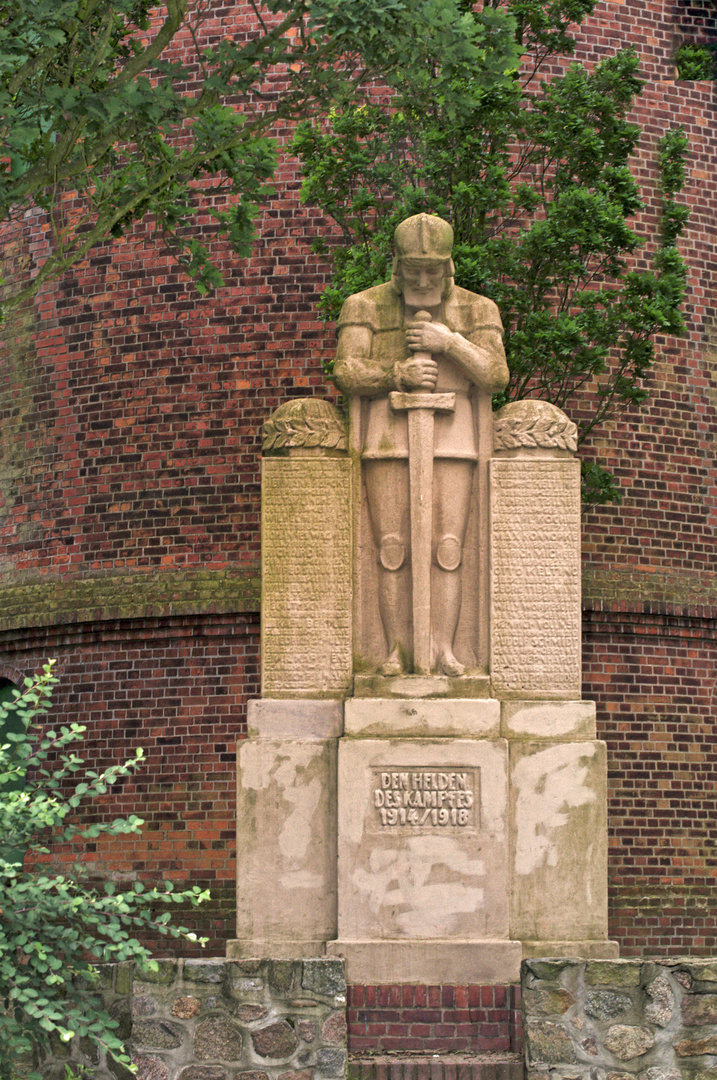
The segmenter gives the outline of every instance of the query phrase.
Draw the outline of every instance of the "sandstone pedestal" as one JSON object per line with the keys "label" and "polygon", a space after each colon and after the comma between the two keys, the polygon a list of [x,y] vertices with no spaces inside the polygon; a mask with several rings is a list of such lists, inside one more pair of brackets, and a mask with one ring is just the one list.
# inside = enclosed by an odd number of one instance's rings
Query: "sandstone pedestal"
{"label": "sandstone pedestal", "polygon": [[[596,739],[594,703],[581,701],[579,476],[573,424],[550,404],[531,401],[507,406],[495,416],[495,449],[484,459],[484,499],[470,511],[486,549],[471,555],[473,567],[485,564],[476,611],[484,612],[473,639],[485,642],[484,662],[445,673],[429,672],[425,641],[417,670],[382,672],[356,652],[356,619],[379,609],[366,567],[378,557],[367,527],[360,460],[342,450],[339,420],[329,407],[296,402],[269,429],[273,440],[263,473],[263,700],[249,704],[249,739],[238,750],[238,938],[227,946],[230,957],[334,955],[346,958],[348,983],[504,984],[517,981],[521,958],[540,955],[612,958],[619,950],[607,937],[606,747]],[[479,442],[484,452],[494,439],[483,431]]]}

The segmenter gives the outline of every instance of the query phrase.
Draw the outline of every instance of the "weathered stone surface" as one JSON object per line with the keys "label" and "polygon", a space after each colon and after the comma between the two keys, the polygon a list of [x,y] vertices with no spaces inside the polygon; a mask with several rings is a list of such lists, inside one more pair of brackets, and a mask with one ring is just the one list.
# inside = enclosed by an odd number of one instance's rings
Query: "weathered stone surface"
{"label": "weathered stone surface", "polygon": [[653,980],[646,988],[646,992],[650,999],[645,1008],[645,1017],[649,1022],[661,1027],[666,1027],[672,1019],[675,1004],[674,993],[667,977],[663,973]]}
{"label": "weathered stone surface", "polygon": [[268,1014],[268,1009],[262,1005],[250,1004],[245,1004],[237,1007],[235,1015],[242,1023],[249,1024],[257,1022],[265,1018]]}
{"label": "weathered stone surface", "polygon": [[564,450],[574,453],[577,451],[577,426],[558,407],[547,401],[534,398],[526,398],[504,406],[494,414],[494,443],[496,451],[515,450],[522,448],[534,449],[538,448]]}
{"label": "weathered stone surface", "polygon": [[645,1053],[654,1045],[655,1039],[653,1033],[646,1029],[629,1025],[614,1025],[607,1032],[604,1039],[605,1046],[615,1056],[623,1060],[630,1060]]}
{"label": "weathered stone surface", "polygon": [[586,1053],[592,1056],[597,1056],[599,1052],[597,1042],[594,1036],[590,1036],[581,1042],[581,1049]]}
{"label": "weathered stone surface", "polygon": [[212,1065],[202,1066],[196,1065],[192,1065],[185,1068],[181,1071],[177,1080],[226,1080],[227,1072],[223,1067]]}
{"label": "weathered stone surface", "polygon": [[549,982],[557,981],[564,970],[575,966],[574,961],[570,960],[546,960],[529,958],[523,961],[523,966],[525,971],[539,980]]}
{"label": "weathered stone surface", "polygon": [[197,1060],[237,1061],[241,1058],[242,1048],[242,1037],[240,1032],[232,1022],[220,1017],[211,1017],[199,1023],[196,1029],[194,1039],[194,1055]]}
{"label": "weathered stone surface", "polygon": [[114,1032],[119,1039],[126,1040],[130,1037],[132,1029],[132,1021],[131,998],[121,998],[113,1001],[108,1010],[110,1016],[118,1022],[119,1026]]}
{"label": "weathered stone surface", "polygon": [[674,1045],[675,1053],[680,1057],[686,1057],[699,1056],[707,1054],[717,1054],[717,1034],[712,1034],[699,1038],[678,1040]]}
{"label": "weathered stone surface", "polygon": [[234,1080],[269,1080],[269,1077],[267,1073],[257,1070],[247,1070],[243,1071],[238,1071],[234,1073]]}
{"label": "weathered stone surface", "polygon": [[331,1048],[323,1048],[318,1051],[316,1061],[318,1071],[321,1076],[326,1077],[338,1077],[343,1076],[346,1068],[347,1055],[345,1051]]}
{"label": "weathered stone surface", "polygon": [[290,1057],[298,1047],[299,1042],[294,1030],[287,1021],[282,1020],[252,1032],[251,1036],[254,1050],[261,1057],[276,1059],[282,1059]]}
{"label": "weathered stone surface", "polygon": [[176,961],[170,960],[159,960],[154,962],[158,965],[156,970],[144,969],[137,967],[134,976],[134,981],[141,983],[143,982],[158,985],[168,985],[174,982],[177,976],[178,968]]}
{"label": "weathered stone surface", "polygon": [[527,1024],[526,1032],[529,1060],[532,1064],[540,1063],[557,1064],[563,1063],[571,1064],[576,1062],[575,1051],[571,1040],[562,1026],[546,1021],[532,1021]]}
{"label": "weathered stone surface", "polygon": [[600,986],[607,986],[616,988],[637,987],[640,982],[640,967],[633,961],[626,960],[622,961],[587,961],[585,969],[585,981],[587,985]]}
{"label": "weathered stone surface", "polygon": [[172,1005],[172,1015],[180,1019],[188,1019],[197,1015],[201,1012],[201,1002],[199,998],[191,995],[176,998]]}
{"label": "weathered stone surface", "polygon": [[347,1026],[346,1015],[344,1011],[337,1011],[328,1017],[324,1022],[322,1026],[322,1038],[326,1043],[346,1045],[347,1037]]}
{"label": "weathered stone surface", "polygon": [[278,1076],[277,1080],[313,1080],[313,1074],[311,1069],[307,1069],[303,1070],[297,1070],[281,1073]]}
{"label": "weathered stone surface", "polygon": [[717,982],[717,964],[709,961],[693,961],[691,962],[683,963],[684,970],[688,972],[695,981],[700,982]]}
{"label": "weathered stone surface", "polygon": [[654,1066],[643,1071],[638,1074],[639,1080],[682,1080],[682,1075],[680,1071],[674,1068],[665,1066]]}
{"label": "weathered stone surface", "polygon": [[268,979],[270,987],[276,992],[283,994],[287,993],[291,989],[293,980],[294,965],[292,961],[274,960],[268,964]]}
{"label": "weathered stone surface", "polygon": [[696,1026],[704,1024],[717,1024],[717,995],[711,994],[690,994],[684,996],[682,1002],[682,1021],[685,1026]]}
{"label": "weathered stone surface", "polygon": [[[511,853],[512,873],[510,893],[510,938],[532,942],[607,942],[607,916],[606,746],[600,741],[547,743],[543,741],[514,740],[510,742]],[[541,951],[542,956],[560,956],[566,953]]]}
{"label": "weathered stone surface", "polygon": [[[237,938],[246,941],[251,949],[256,942],[289,944],[297,939],[320,942],[336,937],[336,885],[337,869],[335,853],[336,805],[336,740],[286,739],[256,738],[241,742],[238,752],[237,814],[242,824],[242,841],[237,850]],[[246,996],[246,981],[231,977],[231,995]],[[266,955],[290,956],[295,951],[276,953],[270,944],[263,947]],[[286,979],[289,968],[277,968],[283,972]],[[316,946],[308,955],[317,956]]]}
{"label": "weathered stone surface", "polygon": [[593,1019],[604,1020],[614,1019],[624,1015],[632,1008],[632,1001],[628,996],[608,991],[594,991],[587,994],[585,1002],[585,1014]]}
{"label": "weathered stone surface", "polygon": [[531,1013],[542,1015],[564,1014],[575,1002],[573,997],[567,990],[560,988],[543,988],[539,989],[527,989],[522,992],[527,1006]]}
{"label": "weathered stone surface", "polygon": [[347,443],[345,424],[337,408],[328,401],[313,397],[288,400],[277,408],[262,427],[262,452],[268,456],[272,455],[281,456],[290,448],[323,449],[345,452]]}
{"label": "weathered stone surface", "polygon": [[223,961],[215,962],[217,961],[187,960],[184,964],[184,979],[195,983],[210,984],[219,984],[224,980],[225,964]]}
{"label": "weathered stone surface", "polygon": [[317,1034],[317,1029],[316,1022],[312,1020],[299,1020],[296,1026],[296,1031],[299,1038],[304,1042],[309,1044],[315,1041]]}
{"label": "weathered stone surface", "polygon": [[168,1080],[169,1076],[169,1071],[167,1065],[158,1057],[139,1055],[132,1055],[132,1059],[137,1069],[136,1074],[137,1080]]}
{"label": "weathered stone surface", "polygon": [[491,611],[491,674],[494,691],[525,692],[525,697],[559,693],[578,699],[581,687],[580,624],[580,528],[579,463],[572,460],[515,460],[495,458],[491,463],[491,546],[492,568]]}
{"label": "weathered stone surface", "polygon": [[130,995],[132,991],[134,964],[130,961],[124,961],[117,964],[114,975],[114,989],[116,994],[121,995]]}
{"label": "weathered stone surface", "polygon": [[325,997],[333,997],[347,993],[343,962],[333,959],[317,959],[303,961],[302,980],[302,988]]}
{"label": "weathered stone surface", "polygon": [[156,1014],[158,1007],[156,1000],[150,996],[146,995],[134,995],[132,999],[131,1009],[133,1017],[138,1018],[152,1016]]}
{"label": "weathered stone surface", "polygon": [[132,1035],[133,1043],[138,1046],[156,1049],[175,1049],[182,1045],[183,1031],[181,1027],[164,1020],[141,1020],[133,1022]]}
{"label": "weathered stone surface", "polygon": [[262,470],[262,696],[296,698],[318,694],[339,695],[349,688],[352,672],[352,575],[350,491],[351,465],[347,458],[305,459],[264,458]]}

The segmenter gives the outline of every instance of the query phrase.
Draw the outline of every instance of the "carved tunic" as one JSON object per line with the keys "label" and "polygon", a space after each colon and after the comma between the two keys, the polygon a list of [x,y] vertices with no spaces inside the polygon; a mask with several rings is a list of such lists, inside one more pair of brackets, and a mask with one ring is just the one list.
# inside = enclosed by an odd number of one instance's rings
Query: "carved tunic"
{"label": "carved tunic", "polygon": [[[390,282],[348,297],[338,319],[339,345],[334,377],[339,388],[348,395],[368,398],[363,445],[363,459],[392,459],[408,457],[407,419],[405,412],[393,412],[387,399],[390,391],[403,388],[396,383],[394,365],[412,355],[405,342],[405,304]],[[490,393],[501,388],[505,381],[491,386],[490,373],[472,379],[463,366],[442,355],[437,355],[438,375],[435,392],[456,392],[455,413],[436,414],[434,425],[434,457],[476,460],[476,442],[470,394],[474,385],[479,385]],[[455,287],[442,304],[438,321],[496,360],[502,373],[504,367],[501,320],[496,305],[486,298]],[[365,355],[356,355],[350,327],[370,331],[370,345]]]}

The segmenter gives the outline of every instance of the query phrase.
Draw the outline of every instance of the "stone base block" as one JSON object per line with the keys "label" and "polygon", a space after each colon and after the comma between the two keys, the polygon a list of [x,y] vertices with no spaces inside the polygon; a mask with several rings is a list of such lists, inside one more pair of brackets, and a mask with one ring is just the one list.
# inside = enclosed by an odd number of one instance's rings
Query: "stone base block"
{"label": "stone base block", "polygon": [[226,959],[233,960],[255,958],[285,959],[325,957],[326,953],[326,941],[317,939],[309,940],[276,940],[231,939],[226,942]]}
{"label": "stone base block", "polygon": [[506,984],[519,981],[522,950],[518,941],[488,940],[428,940],[339,940],[328,942],[326,948],[328,956],[345,958],[347,983],[352,984],[387,984],[396,983],[482,985]]}
{"label": "stone base block", "polygon": [[346,735],[379,738],[422,737],[459,737],[490,738],[500,736],[500,703],[492,698],[469,699],[442,699],[352,698],[345,703],[345,731]]}
{"label": "stone base block", "polygon": [[598,940],[566,941],[523,941],[523,958],[530,958],[534,957],[547,958],[563,957],[589,959],[619,959],[619,942],[610,940]]}
{"label": "stone base block", "polygon": [[408,675],[396,677],[389,677],[378,675],[355,675],[354,680],[354,695],[358,697],[381,698],[486,698],[490,696],[490,677],[478,674],[459,677]]}
{"label": "stone base block", "polygon": [[596,707],[594,701],[580,700],[548,701],[542,700],[510,700],[502,702],[502,719],[501,736],[510,739],[549,739],[555,741],[596,739]]}

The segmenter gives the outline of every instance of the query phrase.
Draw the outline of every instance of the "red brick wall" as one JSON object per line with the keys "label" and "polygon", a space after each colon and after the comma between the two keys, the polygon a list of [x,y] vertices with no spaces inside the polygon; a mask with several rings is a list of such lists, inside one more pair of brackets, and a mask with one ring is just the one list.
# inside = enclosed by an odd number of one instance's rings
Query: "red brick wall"
{"label": "red brick wall", "polygon": [[[49,656],[59,657],[59,715],[88,723],[88,756],[98,764],[119,760],[141,744],[148,752],[147,770],[105,801],[108,816],[132,810],[148,820],[143,839],[86,853],[99,870],[151,876],[159,872],[211,886],[216,899],[206,920],[215,953],[233,933],[233,749],[244,725],[243,703],[258,691],[255,577],[259,552],[258,427],[288,396],[327,392],[320,361],[331,353],[333,333],[316,319],[316,299],[327,279],[327,269],[308,247],[322,220],[299,203],[296,171],[285,162],[251,261],[217,250],[228,285],[214,297],[198,298],[157,246],[136,247],[131,238],[100,249],[61,282],[43,289],[24,332],[11,326],[0,373],[0,536],[3,576],[0,597],[0,674],[31,673]],[[710,40],[715,28],[713,7],[631,0],[601,5],[579,34],[578,58],[591,62],[631,41],[639,49],[648,83],[636,114],[646,130],[638,168],[645,183],[644,229],[654,229],[659,207],[654,156],[656,141],[669,124],[684,123],[692,144],[687,192],[693,216],[683,245],[689,265],[688,333],[684,341],[658,340],[650,403],[600,431],[586,448],[612,467],[626,490],[622,506],[596,509],[585,516],[585,696],[598,700],[600,732],[610,752],[610,931],[628,955],[713,949],[714,847],[717,830],[710,735],[715,716],[715,654],[717,479],[714,464],[717,397],[717,325],[713,266],[717,224],[717,114],[714,84],[674,82],[672,54],[678,36]],[[20,259],[41,259],[46,226],[31,215],[16,241]],[[411,1017],[404,1013],[393,1023],[410,1039]]]}
{"label": "red brick wall", "polygon": [[349,1047],[355,1056],[366,1052],[391,1053],[403,1051],[474,1053],[518,1051],[522,1044],[519,986],[394,985],[354,985],[349,987],[347,1015],[349,1031]]}
{"label": "red brick wall", "polygon": [[[192,927],[210,938],[205,955],[224,955],[226,939],[235,936],[235,859],[236,837],[235,752],[237,734],[245,729],[246,697],[258,695],[258,630],[256,616],[207,615],[99,622],[0,634],[0,675],[16,682],[38,670],[47,656],[56,657],[60,683],[56,698],[56,715],[88,726],[87,735],[76,751],[97,768],[120,763],[132,757],[137,746],[145,749],[145,766],[92,805],[93,817],[104,822],[136,812],[146,823],[140,835],[109,837],[52,852],[54,861],[81,859],[90,874],[151,881],[162,878],[211,889],[211,902],[194,912],[172,907],[174,921]],[[199,950],[158,937],[156,955],[195,955]]]}

